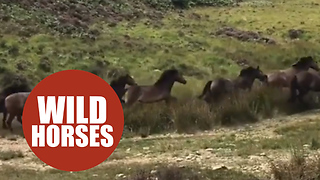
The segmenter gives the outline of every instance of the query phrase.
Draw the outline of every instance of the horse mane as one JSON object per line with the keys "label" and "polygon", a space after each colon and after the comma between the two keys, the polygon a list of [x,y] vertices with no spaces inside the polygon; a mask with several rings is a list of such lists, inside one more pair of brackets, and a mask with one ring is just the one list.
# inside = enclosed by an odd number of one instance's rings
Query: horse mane
{"label": "horse mane", "polygon": [[296,62],[291,66],[294,67],[300,67],[306,65],[308,63],[312,62],[313,60],[314,59],[310,56],[306,56],[302,57]]}
{"label": "horse mane", "polygon": [[162,73],[160,77],[154,84],[155,85],[161,84],[162,83],[168,79],[168,78],[177,73],[178,73],[178,70],[173,68],[173,69],[166,70]]}
{"label": "horse mane", "polygon": [[251,66],[250,66],[246,68],[245,68],[240,71],[239,77],[242,77],[247,76],[247,75],[255,70],[256,69]]}

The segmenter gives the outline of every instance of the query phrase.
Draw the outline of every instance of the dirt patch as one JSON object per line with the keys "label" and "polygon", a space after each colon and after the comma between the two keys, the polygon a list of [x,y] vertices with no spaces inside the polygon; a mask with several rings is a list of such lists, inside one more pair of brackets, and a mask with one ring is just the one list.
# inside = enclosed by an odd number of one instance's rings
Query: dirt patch
{"label": "dirt patch", "polygon": [[255,42],[267,44],[276,44],[276,41],[270,38],[266,37],[265,37],[259,33],[251,31],[245,31],[241,30],[231,27],[223,27],[219,29],[214,33],[212,33],[212,35],[217,36],[223,36],[232,37],[237,39],[241,41],[248,42]]}

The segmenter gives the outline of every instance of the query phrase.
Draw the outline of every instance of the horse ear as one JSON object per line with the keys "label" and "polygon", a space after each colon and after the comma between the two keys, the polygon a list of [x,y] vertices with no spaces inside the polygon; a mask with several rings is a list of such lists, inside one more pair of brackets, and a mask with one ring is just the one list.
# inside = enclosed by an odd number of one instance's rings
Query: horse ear
{"label": "horse ear", "polygon": [[259,64],[256,69],[259,70],[260,69]]}

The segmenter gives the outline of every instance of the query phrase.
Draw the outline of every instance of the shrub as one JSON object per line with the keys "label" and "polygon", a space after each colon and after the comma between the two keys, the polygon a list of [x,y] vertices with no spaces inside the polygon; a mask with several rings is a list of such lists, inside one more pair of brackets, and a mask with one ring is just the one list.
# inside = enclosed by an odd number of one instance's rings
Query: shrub
{"label": "shrub", "polygon": [[232,5],[234,2],[234,0],[191,0],[192,4],[195,6],[225,6]]}
{"label": "shrub", "polygon": [[179,133],[186,132],[192,132],[196,130],[208,130],[212,128],[212,127],[215,123],[215,117],[208,106],[202,102],[195,100],[189,100],[188,102],[184,103],[177,103],[175,107],[171,109],[175,127],[176,129]]}
{"label": "shrub", "polygon": [[128,180],[151,180],[155,179],[160,180],[183,180],[187,179],[192,180],[196,180],[200,179],[199,175],[193,172],[187,172],[182,168],[181,168],[174,166],[170,166],[166,167],[161,167],[154,173],[148,172],[144,170],[139,171],[138,173]]}
{"label": "shrub", "polygon": [[149,135],[151,133],[159,133],[173,129],[173,125],[171,117],[169,108],[163,105],[155,104],[148,104],[144,106],[146,104],[137,104],[129,108],[125,108],[124,111],[125,121],[125,129],[131,132],[139,133],[143,136]]}
{"label": "shrub", "polygon": [[24,156],[22,152],[20,151],[0,151],[0,160],[5,161],[17,158],[23,158]]}
{"label": "shrub", "polygon": [[48,57],[45,57],[41,58],[39,63],[38,65],[39,69],[43,70],[45,72],[50,72],[52,69],[52,63],[49,59]]}
{"label": "shrub", "polygon": [[251,174],[243,173],[239,171],[235,171],[227,168],[228,167],[223,166],[219,168],[215,169],[192,166],[178,167],[175,165],[162,164],[155,167],[150,166],[139,171],[139,170],[133,175],[128,178],[128,180],[200,180],[209,179],[230,180],[234,179],[241,180],[257,180],[259,179]]}
{"label": "shrub", "polygon": [[304,155],[295,151],[289,161],[281,161],[269,163],[271,164],[271,172],[274,177],[275,180],[312,180],[319,179],[320,175],[320,158],[317,156],[313,157],[308,160]]}
{"label": "shrub", "polygon": [[173,3],[174,7],[179,8],[186,9],[184,8],[189,8],[190,6],[190,4],[191,0],[172,0],[172,5]]}
{"label": "shrub", "polygon": [[2,93],[5,93],[2,95],[8,95],[12,93],[24,91],[31,91],[32,89],[32,85],[30,79],[26,77],[22,74],[20,73],[16,73],[9,70],[5,70],[1,77],[1,80],[0,85],[2,88]]}

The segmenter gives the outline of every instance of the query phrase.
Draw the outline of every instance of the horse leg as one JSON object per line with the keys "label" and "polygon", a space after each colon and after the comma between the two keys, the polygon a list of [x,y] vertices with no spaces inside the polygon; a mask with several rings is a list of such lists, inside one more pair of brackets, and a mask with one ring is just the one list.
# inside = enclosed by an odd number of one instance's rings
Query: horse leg
{"label": "horse leg", "polygon": [[211,96],[206,96],[204,99],[205,102],[209,104],[213,103],[211,102],[213,101]]}
{"label": "horse leg", "polygon": [[128,96],[127,102],[124,104],[127,106],[131,106],[138,100],[139,96],[134,94],[132,96]]}
{"label": "horse leg", "polygon": [[165,99],[165,101],[166,105],[170,105],[172,103],[176,103],[178,100],[176,97],[170,96],[169,97]]}
{"label": "horse leg", "polygon": [[[295,75],[294,77],[288,86],[290,90],[290,98],[288,100],[289,103],[294,102],[295,102],[296,98],[300,96],[302,90],[299,86],[297,79],[297,78]],[[298,95],[297,93],[298,90]]]}
{"label": "horse leg", "polygon": [[18,121],[21,123],[22,126],[22,114],[20,114],[16,116]]}
{"label": "horse leg", "polygon": [[303,98],[308,92],[308,90],[304,89],[300,89],[298,96],[298,98],[299,102],[304,104],[305,103],[303,99]]}
{"label": "horse leg", "polygon": [[11,125],[13,120],[16,115],[14,115],[11,113],[10,112],[9,117],[6,123],[7,123],[8,127],[11,132],[13,132],[12,126]]}
{"label": "horse leg", "polygon": [[139,97],[141,96],[140,87],[131,87],[135,89],[128,89],[127,94],[127,102],[125,102],[125,106],[132,106],[137,100],[138,102]]}
{"label": "horse leg", "polygon": [[292,103],[296,101],[297,96],[299,96],[300,92],[300,91],[294,88],[291,88],[290,91],[290,98],[288,100],[289,103]]}
{"label": "horse leg", "polygon": [[6,120],[7,116],[7,112],[5,109],[3,112],[3,129],[7,129]]}

